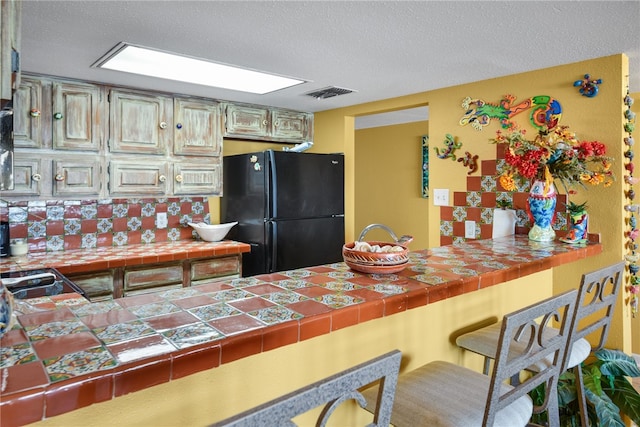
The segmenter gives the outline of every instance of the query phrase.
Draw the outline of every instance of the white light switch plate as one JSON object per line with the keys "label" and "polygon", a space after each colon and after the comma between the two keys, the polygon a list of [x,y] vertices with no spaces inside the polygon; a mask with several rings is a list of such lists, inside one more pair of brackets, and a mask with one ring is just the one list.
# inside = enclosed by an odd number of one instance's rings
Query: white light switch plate
{"label": "white light switch plate", "polygon": [[436,206],[448,206],[449,204],[449,190],[447,189],[434,189],[434,195],[433,199],[435,207]]}
{"label": "white light switch plate", "polygon": [[159,212],[157,213],[156,222],[156,227],[159,229],[164,229],[166,228],[168,224],[167,213],[165,212]]}
{"label": "white light switch plate", "polygon": [[467,220],[466,222],[465,220],[465,238],[470,238],[475,239],[476,235],[476,222]]}

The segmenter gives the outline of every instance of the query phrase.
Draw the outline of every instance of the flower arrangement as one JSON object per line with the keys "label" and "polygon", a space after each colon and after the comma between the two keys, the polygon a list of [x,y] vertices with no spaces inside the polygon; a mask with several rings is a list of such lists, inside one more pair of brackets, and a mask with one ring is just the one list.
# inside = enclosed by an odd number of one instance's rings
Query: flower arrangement
{"label": "flower arrangement", "polygon": [[526,131],[517,128],[506,134],[501,130],[497,130],[495,138],[490,140],[493,144],[506,144],[505,160],[508,167],[498,180],[506,191],[513,191],[517,188],[515,180],[519,178],[529,181],[536,179],[546,181],[548,186],[555,178],[560,182],[568,193],[570,187],[577,185],[581,186],[602,184],[609,187],[616,178],[610,168],[612,159],[606,155],[606,146],[599,141],[579,141],[573,132],[566,126],[558,126],[552,129],[542,128],[533,140],[526,139]]}

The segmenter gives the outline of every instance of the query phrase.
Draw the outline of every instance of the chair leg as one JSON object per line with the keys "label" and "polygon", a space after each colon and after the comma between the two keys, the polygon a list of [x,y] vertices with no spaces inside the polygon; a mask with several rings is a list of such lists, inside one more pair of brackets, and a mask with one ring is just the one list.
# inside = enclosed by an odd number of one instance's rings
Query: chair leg
{"label": "chair leg", "polygon": [[589,426],[587,409],[586,398],[584,390],[584,383],[581,365],[580,363],[573,368],[575,378],[576,386],[576,392],[579,405],[581,424],[581,426],[585,427]]}
{"label": "chair leg", "polygon": [[484,359],[484,363],[483,374],[485,375],[489,375],[490,371],[490,366],[491,360],[489,357],[485,357]]}

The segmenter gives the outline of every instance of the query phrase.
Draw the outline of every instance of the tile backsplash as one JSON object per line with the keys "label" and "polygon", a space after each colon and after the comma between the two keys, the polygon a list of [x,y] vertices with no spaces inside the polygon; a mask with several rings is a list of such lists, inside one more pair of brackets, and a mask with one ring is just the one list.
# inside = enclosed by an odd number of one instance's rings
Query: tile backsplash
{"label": "tile backsplash", "polygon": [[[193,238],[194,233],[188,222],[209,222],[209,209],[207,197],[168,198],[61,200],[0,202],[0,219],[10,222],[10,239],[26,239],[31,253],[95,248],[99,247],[184,240]],[[159,215],[166,218],[166,228],[163,220],[158,222]]]}

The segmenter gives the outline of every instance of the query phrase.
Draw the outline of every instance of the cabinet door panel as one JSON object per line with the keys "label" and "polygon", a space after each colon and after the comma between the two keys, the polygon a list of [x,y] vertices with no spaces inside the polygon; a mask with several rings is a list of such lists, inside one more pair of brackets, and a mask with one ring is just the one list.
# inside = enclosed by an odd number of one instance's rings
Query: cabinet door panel
{"label": "cabinet door panel", "polygon": [[265,108],[231,105],[227,105],[225,114],[226,120],[225,126],[226,136],[239,137],[251,137],[264,138],[268,137],[269,131],[269,110]]}
{"label": "cabinet door panel", "polygon": [[99,151],[101,146],[102,136],[100,124],[102,119],[101,102],[101,87],[91,85],[64,83],[54,83],[52,89],[52,98],[53,128],[52,135],[54,148],[68,150]]}
{"label": "cabinet door panel", "polygon": [[114,281],[115,279],[113,270],[108,270],[99,272],[76,275],[66,275],[69,279],[81,288],[85,292],[87,297],[92,301],[99,301],[113,299],[114,291]]}
{"label": "cabinet door panel", "polygon": [[172,99],[148,94],[132,93],[112,90],[110,96],[110,126],[109,147],[111,152],[123,152],[147,154],[166,154],[172,135],[171,127],[172,115]]}
{"label": "cabinet door panel", "polygon": [[62,196],[77,195],[99,195],[101,186],[100,178],[101,174],[100,161],[92,156],[92,157],[68,159],[59,159],[53,161],[53,171],[54,175],[53,194]]}
{"label": "cabinet door panel", "polygon": [[271,131],[273,140],[293,141],[298,142],[310,140],[309,123],[309,115],[306,113],[281,110],[273,109],[271,119],[272,126]]}
{"label": "cabinet door panel", "polygon": [[38,80],[23,78],[22,83],[14,95],[14,143],[15,147],[35,148],[43,148],[42,120],[41,114],[42,108],[42,83]]}
{"label": "cabinet door panel", "polygon": [[206,164],[200,163],[178,163],[174,164],[174,188],[173,193],[177,195],[198,195],[202,194],[211,195],[219,195],[221,192],[221,178],[222,168],[220,164],[213,159],[210,163]]}
{"label": "cabinet door panel", "polygon": [[34,159],[35,156],[24,156],[23,153],[16,153],[14,160],[14,190],[4,192],[3,195],[8,197],[17,196],[37,196],[41,194],[44,174],[43,167],[43,159]]}
{"label": "cabinet door panel", "polygon": [[200,280],[226,276],[236,275],[240,273],[240,256],[231,256],[225,257],[194,261],[191,264],[191,279],[192,283]]}
{"label": "cabinet door panel", "polygon": [[174,101],[174,154],[183,155],[214,156],[219,156],[221,152],[222,142],[221,119],[220,107],[218,103],[177,98]]}
{"label": "cabinet door panel", "polygon": [[136,163],[116,160],[110,162],[109,171],[109,177],[110,193],[113,195],[139,195],[143,194],[154,195],[162,195],[166,193],[168,183],[167,178],[169,176],[169,166],[167,162],[159,162],[155,159],[146,163],[142,159]]}
{"label": "cabinet door panel", "polygon": [[152,267],[143,267],[136,269],[127,269],[124,274],[124,289],[125,293],[132,290],[152,288],[177,284],[181,284],[183,280],[183,268],[181,263],[165,264]]}

